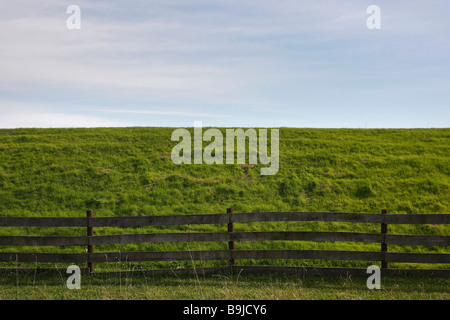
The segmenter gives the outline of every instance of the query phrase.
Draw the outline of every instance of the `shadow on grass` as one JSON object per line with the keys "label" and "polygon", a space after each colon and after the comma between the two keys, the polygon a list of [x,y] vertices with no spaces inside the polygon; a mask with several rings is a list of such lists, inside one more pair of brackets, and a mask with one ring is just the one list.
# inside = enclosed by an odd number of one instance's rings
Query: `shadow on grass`
{"label": "shadow on grass", "polygon": [[[323,290],[351,291],[358,290],[368,290],[366,284],[367,278],[358,276],[318,276],[296,275],[243,273],[233,274],[227,272],[211,274],[176,275],[160,274],[149,275],[144,272],[136,271],[132,273],[120,273],[110,274],[106,273],[90,274],[81,274],[82,285],[88,287],[104,287],[117,286],[177,288],[181,286],[189,286],[216,287],[231,286],[253,289],[275,288],[279,289],[292,288]],[[9,272],[0,274],[0,287],[65,287],[69,274],[54,270],[50,272]],[[382,290],[386,290],[399,292],[420,291],[446,294],[450,292],[450,279],[434,277],[419,277],[394,276],[382,278]]]}

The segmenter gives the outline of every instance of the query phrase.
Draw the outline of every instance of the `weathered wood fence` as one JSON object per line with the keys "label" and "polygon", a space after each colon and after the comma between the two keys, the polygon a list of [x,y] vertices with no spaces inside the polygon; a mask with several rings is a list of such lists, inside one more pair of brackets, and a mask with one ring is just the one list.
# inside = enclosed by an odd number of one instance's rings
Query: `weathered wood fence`
{"label": "weathered wood fence", "polygon": [[[301,259],[379,261],[385,274],[416,274],[450,276],[450,269],[388,269],[388,262],[407,263],[450,264],[450,253],[432,253],[388,252],[388,245],[450,246],[450,236],[388,234],[388,224],[450,224],[450,214],[389,214],[383,209],[381,214],[367,213],[297,212],[234,213],[230,207],[225,214],[150,216],[128,217],[93,217],[93,210],[87,210],[87,218],[20,217],[0,217],[0,227],[87,227],[87,236],[0,236],[0,246],[87,246],[87,253],[42,253],[20,252],[0,252],[0,262],[20,262],[37,263],[41,262],[87,264],[87,272],[93,272],[94,262],[168,261],[213,260],[229,260],[229,267],[199,268],[203,272],[229,269],[256,272],[272,272],[318,274],[365,274],[365,268],[327,268],[271,266],[236,266],[236,259]],[[381,233],[329,232],[307,231],[278,231],[238,232],[234,231],[234,223],[262,222],[265,221],[321,221],[367,223],[381,224]],[[235,249],[235,242],[246,241],[271,241],[274,240],[381,243],[381,251],[303,250],[288,249],[246,250]],[[94,246],[99,245],[136,243],[183,242],[189,241],[228,242],[228,250],[172,251],[120,252],[94,252]],[[104,235],[94,236],[93,229],[97,227],[166,226],[175,225],[195,225],[197,224],[227,224],[228,228],[227,232],[186,232]],[[156,273],[163,270],[151,270]]]}

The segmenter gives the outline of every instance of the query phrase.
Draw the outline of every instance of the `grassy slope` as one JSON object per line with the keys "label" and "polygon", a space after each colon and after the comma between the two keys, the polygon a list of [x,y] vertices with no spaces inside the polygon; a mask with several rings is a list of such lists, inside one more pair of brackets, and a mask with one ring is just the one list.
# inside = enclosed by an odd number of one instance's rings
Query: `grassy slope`
{"label": "grassy slope", "polygon": [[[32,129],[0,130],[0,216],[84,216],[86,208],[93,208],[95,216],[127,216],[132,215],[224,213],[227,207],[233,207],[235,212],[266,211],[301,211],[378,212],[387,207],[390,213],[448,213],[450,206],[450,129],[389,130],[323,129],[280,129],[280,170],[276,176],[260,176],[260,166],[245,169],[240,165],[174,165],[169,155],[175,143],[170,140],[172,128],[102,128],[98,129]],[[361,232],[379,232],[379,225],[324,223],[253,223],[236,226],[236,230],[337,230]],[[273,243],[239,243],[236,248],[337,248],[351,250],[379,250],[379,245],[342,243]],[[103,246],[95,250],[144,250],[225,248],[225,244],[186,243],[182,244],[151,244],[116,246]],[[390,233],[449,234],[449,226],[390,226]],[[2,234],[85,234],[85,230],[2,228]],[[366,266],[368,263],[313,261],[259,261],[258,263],[312,264],[325,266]],[[164,228],[129,228],[125,230],[96,228],[95,233],[144,232],[165,229]],[[395,247],[391,249],[410,251],[446,252],[449,248]],[[225,230],[225,226],[179,226],[178,230]],[[44,251],[58,250],[53,248],[20,248]],[[151,267],[168,266],[163,263],[152,263]],[[65,248],[67,252],[85,248]],[[190,263],[175,263],[170,266],[186,265]],[[219,261],[210,263],[221,266],[224,262]],[[13,251],[19,248],[1,248]]]}

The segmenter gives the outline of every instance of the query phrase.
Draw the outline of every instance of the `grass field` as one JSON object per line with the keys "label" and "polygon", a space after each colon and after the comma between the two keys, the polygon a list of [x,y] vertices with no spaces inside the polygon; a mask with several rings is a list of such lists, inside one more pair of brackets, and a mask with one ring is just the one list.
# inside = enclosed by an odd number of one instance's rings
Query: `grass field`
{"label": "grass field", "polygon": [[[260,165],[253,167],[238,165],[174,165],[169,154],[176,142],[171,142],[172,128],[93,128],[89,129],[28,129],[0,130],[0,216],[33,216],[84,217],[86,209],[94,209],[94,216],[116,216],[225,213],[229,206],[236,212],[281,211],[379,212],[386,207],[390,213],[450,213],[450,129],[280,129],[280,170],[274,176],[260,176]],[[267,223],[235,224],[235,231],[260,230],[304,230],[370,232],[379,232],[380,225],[340,223]],[[380,250],[378,244],[290,242],[236,243],[236,249],[283,248],[312,249]],[[174,250],[189,250],[226,249],[225,243],[169,243],[165,244],[141,244],[109,246],[97,246],[95,251]],[[167,231],[225,231],[226,226],[207,225],[195,226],[132,228],[95,228],[94,234],[133,233]],[[85,235],[85,228],[0,228],[1,235]],[[389,227],[389,233],[410,234],[450,235],[450,227],[441,225],[393,225]],[[368,263],[347,261],[256,261],[248,260],[239,264],[272,264],[367,267]],[[330,297],[342,290],[314,288],[317,280],[304,279],[302,283],[313,290],[302,295],[303,291],[287,290],[275,297],[297,298],[317,295]],[[21,281],[18,290],[15,285],[1,285],[2,298],[15,296],[24,297],[40,290]],[[85,248],[70,247],[54,248],[1,247],[0,251],[83,252]],[[448,252],[448,247],[390,246],[389,251]],[[204,279],[207,296],[225,297],[222,281]],[[425,290],[432,281],[413,282],[423,287],[426,297],[448,298],[448,282],[439,283],[447,289]],[[191,267],[191,262],[135,263],[142,268],[177,267]],[[449,267],[444,265],[391,264],[391,267]],[[395,282],[408,280],[393,280],[390,292],[397,297],[402,296],[403,289],[397,290]],[[118,265],[96,264],[98,271],[117,269]],[[178,283],[180,290],[174,290],[182,297],[193,293]],[[225,265],[226,261],[200,262],[198,266]],[[95,297],[99,290],[93,288],[100,283],[90,279],[93,291],[86,297]],[[293,280],[280,280],[286,287],[299,285]],[[331,280],[330,287],[346,288],[345,282],[337,284]],[[49,285],[48,289],[58,296],[60,287]],[[67,298],[77,298],[81,293],[66,292]],[[252,297],[252,288],[244,289],[242,294]],[[172,293],[163,290],[159,297],[165,299]],[[350,288],[348,297],[357,297],[360,293],[352,293]],[[122,288],[106,285],[113,292]],[[382,293],[363,293],[375,297]],[[145,298],[136,290],[136,298]],[[355,287],[365,289],[365,282]],[[160,286],[166,279],[151,285]],[[265,295],[267,287],[257,294]],[[246,286],[243,280],[239,285]]]}
{"label": "grass field", "polygon": [[81,276],[81,289],[68,290],[66,286],[66,274],[52,276],[48,275],[18,274],[12,274],[0,276],[0,299],[7,300],[17,299],[48,300],[63,300],[82,299],[103,300],[120,299],[139,300],[143,299],[158,300],[295,300],[299,299],[316,300],[393,300],[397,299],[408,300],[450,300],[450,280],[437,278],[382,278],[382,290],[369,290],[366,286],[366,278],[358,277],[330,277],[274,275],[258,275],[254,274],[240,275],[219,274],[212,276],[156,276],[128,275],[114,276],[107,275]]}

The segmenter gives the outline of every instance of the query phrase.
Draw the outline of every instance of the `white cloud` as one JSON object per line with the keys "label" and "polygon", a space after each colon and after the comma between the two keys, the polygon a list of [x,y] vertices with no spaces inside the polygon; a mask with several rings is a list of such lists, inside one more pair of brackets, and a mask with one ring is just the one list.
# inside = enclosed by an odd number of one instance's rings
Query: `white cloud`
{"label": "white cloud", "polygon": [[103,119],[102,118],[76,114],[56,113],[45,113],[47,112],[37,113],[30,112],[26,113],[14,113],[2,114],[0,117],[0,128],[32,128],[36,127],[51,128],[63,128],[86,127],[120,127],[127,126],[127,124],[116,121],[112,121]]}
{"label": "white cloud", "polygon": [[200,117],[218,117],[222,118],[225,117],[229,117],[229,115],[220,114],[212,113],[201,113],[186,111],[173,111],[151,110],[140,110],[118,109],[104,109],[102,110],[97,110],[102,112],[117,113],[136,114],[151,115],[174,116]]}
{"label": "white cloud", "polygon": [[80,110],[79,106],[74,105],[70,105],[71,112],[62,112],[58,111],[58,104],[17,101],[5,99],[0,99],[0,128],[30,128],[39,127],[52,128],[75,127],[118,127],[129,126],[130,124],[124,121],[111,120],[105,117],[95,116],[83,114]]}

